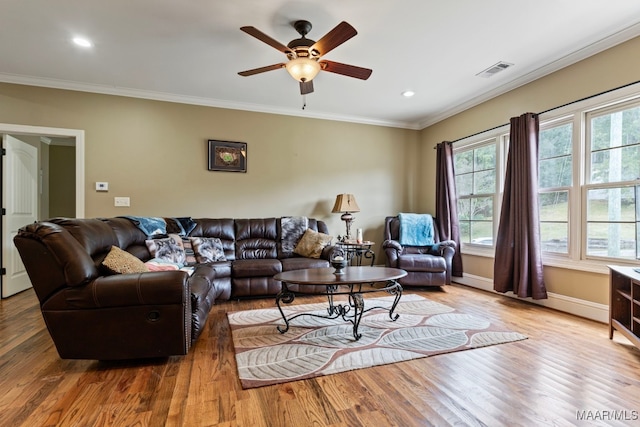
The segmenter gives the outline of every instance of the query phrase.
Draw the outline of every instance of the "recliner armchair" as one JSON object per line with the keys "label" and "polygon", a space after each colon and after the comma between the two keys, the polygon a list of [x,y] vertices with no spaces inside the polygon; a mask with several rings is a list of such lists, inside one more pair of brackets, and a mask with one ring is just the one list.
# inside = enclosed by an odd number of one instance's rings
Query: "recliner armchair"
{"label": "recliner armchair", "polygon": [[387,267],[403,269],[408,275],[398,280],[402,286],[413,286],[417,287],[446,285],[451,283],[452,260],[456,250],[456,243],[450,240],[440,241],[435,217],[434,220],[434,245],[428,246],[404,246],[399,243],[400,229],[400,221],[398,216],[390,216],[385,218],[384,239],[382,247],[385,251]]}

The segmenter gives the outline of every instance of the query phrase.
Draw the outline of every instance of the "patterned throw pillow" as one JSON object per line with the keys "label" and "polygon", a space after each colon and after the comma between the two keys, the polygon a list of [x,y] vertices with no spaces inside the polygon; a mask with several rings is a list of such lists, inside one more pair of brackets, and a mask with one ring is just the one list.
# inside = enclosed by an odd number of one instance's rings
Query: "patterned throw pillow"
{"label": "patterned throw pillow", "polygon": [[320,258],[323,250],[332,240],[332,236],[317,232],[311,229],[307,229],[295,248],[293,252],[299,255],[310,258]]}
{"label": "patterned throw pillow", "polygon": [[149,240],[146,240],[145,243],[152,257],[178,264],[181,266],[185,265],[186,256],[181,237],[174,234],[170,234],[169,237]]}
{"label": "patterned throw pillow", "polygon": [[221,240],[218,238],[196,237],[191,237],[190,239],[192,243],[196,259],[198,263],[204,263],[220,261],[226,261],[223,246]]}
{"label": "patterned throw pillow", "polygon": [[142,261],[133,255],[123,250],[116,246],[112,246],[109,252],[103,261],[102,264],[110,273],[117,274],[140,273],[149,271],[148,269]]}

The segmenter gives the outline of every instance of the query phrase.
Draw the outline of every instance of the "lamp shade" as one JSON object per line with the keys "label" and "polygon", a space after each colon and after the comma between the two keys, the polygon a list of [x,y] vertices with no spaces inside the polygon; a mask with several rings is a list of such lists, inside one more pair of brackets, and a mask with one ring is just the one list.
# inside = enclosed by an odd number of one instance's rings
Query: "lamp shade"
{"label": "lamp shade", "polygon": [[360,209],[353,194],[349,194],[343,193],[345,194],[338,194],[333,208],[332,213],[336,213],[343,212],[343,213],[350,212],[348,213],[356,212],[360,212]]}
{"label": "lamp shade", "polygon": [[289,74],[295,79],[301,82],[308,82],[312,80],[320,71],[321,67],[317,60],[312,59],[303,57],[299,57],[291,60],[285,64],[285,66]]}

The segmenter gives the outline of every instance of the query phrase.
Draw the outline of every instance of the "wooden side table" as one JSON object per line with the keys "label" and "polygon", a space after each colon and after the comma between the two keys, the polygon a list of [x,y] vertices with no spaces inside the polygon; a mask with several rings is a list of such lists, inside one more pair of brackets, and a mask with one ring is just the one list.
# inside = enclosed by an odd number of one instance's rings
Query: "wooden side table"
{"label": "wooden side table", "polygon": [[609,339],[613,338],[614,331],[618,331],[637,347],[640,348],[640,272],[631,267],[609,265],[610,273],[610,284]]}
{"label": "wooden side table", "polygon": [[371,241],[363,241],[361,244],[354,241],[345,241],[336,243],[336,246],[344,251],[347,260],[351,266],[362,266],[363,260],[370,260],[369,266],[375,266],[375,253],[372,249],[372,246],[376,243]]}

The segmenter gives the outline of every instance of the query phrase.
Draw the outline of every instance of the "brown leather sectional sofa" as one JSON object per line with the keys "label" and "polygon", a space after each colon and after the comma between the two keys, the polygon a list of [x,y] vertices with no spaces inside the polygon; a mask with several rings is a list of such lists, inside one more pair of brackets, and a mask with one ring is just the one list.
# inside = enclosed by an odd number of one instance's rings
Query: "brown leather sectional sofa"
{"label": "brown leather sectional sofa", "polygon": [[[233,298],[274,296],[280,289],[280,284],[272,279],[278,272],[304,268],[327,267],[332,246],[325,247],[320,258],[306,258],[284,251],[281,239],[281,218],[245,219],[193,219],[196,225],[189,235],[195,237],[215,237],[221,240],[226,260],[196,265],[190,277],[185,271],[157,271],[127,274],[106,274],[101,265],[113,245],[117,246],[145,262],[152,257],[144,241],[150,239],[130,219],[118,218],[80,219],[57,218],[28,225],[20,229],[14,240],[40,302],[42,314],[61,358],[107,360],[161,357],[186,354],[205,326],[208,314],[215,301]],[[308,218],[308,228],[327,235],[326,223]]]}

